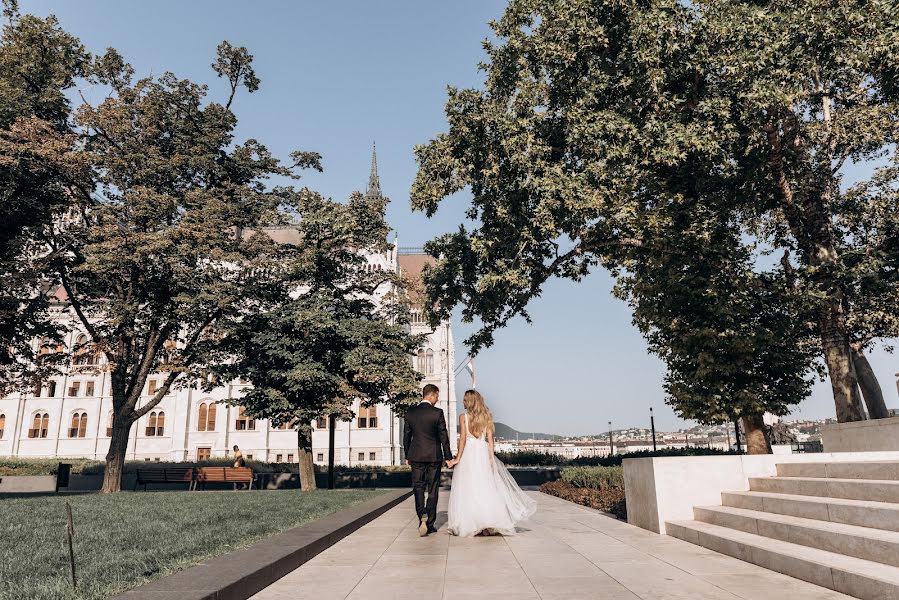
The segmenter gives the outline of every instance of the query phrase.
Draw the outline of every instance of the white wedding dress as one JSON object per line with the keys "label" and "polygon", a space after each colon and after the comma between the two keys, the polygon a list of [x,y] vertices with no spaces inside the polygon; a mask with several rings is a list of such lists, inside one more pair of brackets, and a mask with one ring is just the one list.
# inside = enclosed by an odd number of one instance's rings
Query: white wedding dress
{"label": "white wedding dress", "polygon": [[536,512],[536,502],[521,490],[501,461],[491,454],[485,432],[479,437],[473,436],[468,428],[468,417],[464,414],[463,419],[467,437],[460,461],[454,468],[448,510],[448,529],[451,534],[463,537],[470,537],[487,530],[504,535],[515,535],[517,523],[527,519]]}

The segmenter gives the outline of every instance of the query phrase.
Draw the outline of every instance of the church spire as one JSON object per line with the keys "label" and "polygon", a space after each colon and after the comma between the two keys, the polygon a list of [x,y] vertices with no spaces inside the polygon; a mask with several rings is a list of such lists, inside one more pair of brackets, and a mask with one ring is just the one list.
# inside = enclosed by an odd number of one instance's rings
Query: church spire
{"label": "church spire", "polygon": [[378,172],[376,150],[375,145],[373,141],[372,157],[371,162],[371,167],[368,184],[368,188],[365,195],[366,198],[378,198],[382,197]]}

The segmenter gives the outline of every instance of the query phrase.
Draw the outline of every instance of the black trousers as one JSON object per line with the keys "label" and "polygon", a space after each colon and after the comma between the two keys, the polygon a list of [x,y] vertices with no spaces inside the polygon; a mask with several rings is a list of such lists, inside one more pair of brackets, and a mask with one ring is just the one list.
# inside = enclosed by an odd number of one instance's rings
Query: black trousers
{"label": "black trousers", "polygon": [[416,508],[416,513],[419,519],[425,514],[427,517],[427,524],[430,528],[435,526],[438,499],[441,475],[442,462],[411,462],[411,476]]}

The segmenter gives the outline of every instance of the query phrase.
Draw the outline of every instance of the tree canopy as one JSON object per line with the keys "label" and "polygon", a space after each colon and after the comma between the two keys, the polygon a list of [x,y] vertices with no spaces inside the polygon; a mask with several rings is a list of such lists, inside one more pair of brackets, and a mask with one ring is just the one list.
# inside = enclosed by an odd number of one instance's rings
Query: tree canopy
{"label": "tree canopy", "polygon": [[[426,276],[434,319],[446,317],[461,302],[464,320],[479,319],[483,325],[468,341],[475,350],[491,344],[494,332],[516,316],[528,317],[527,306],[551,276],[579,280],[602,265],[624,282],[619,290],[636,304],[635,319],[670,366],[669,390],[688,373],[694,388],[709,371],[677,362],[688,355],[709,356],[727,346],[729,353],[760,352],[780,336],[798,347],[776,344],[778,358],[758,370],[748,361],[755,380],[740,383],[761,410],[783,411],[783,398],[764,393],[765,377],[788,382],[791,393],[806,394],[810,354],[797,344],[811,332],[832,384],[838,420],[863,419],[850,344],[864,348],[896,334],[899,273],[896,268],[897,192],[895,141],[899,130],[899,34],[889,3],[858,1],[672,2],[668,1],[512,0],[494,28],[497,41],[485,42],[484,89],[450,89],[446,112],[450,129],[416,150],[420,168],[412,190],[413,207],[432,215],[446,197],[466,187],[473,193],[468,215],[477,224],[431,241],[426,248],[441,260]],[[849,163],[883,165],[868,179],[853,183],[842,178]],[[703,324],[722,338],[678,330],[676,322]],[[720,273],[695,277],[703,258]],[[696,322],[696,302],[703,302],[709,311]],[[658,292],[668,305],[651,306]],[[731,230],[721,247],[721,227]],[[687,353],[671,351],[674,340]]]}
{"label": "tree canopy", "polygon": [[286,284],[283,297],[271,309],[248,316],[226,331],[223,343],[234,360],[221,364],[215,371],[226,378],[245,377],[253,385],[234,401],[244,407],[248,414],[297,429],[300,454],[300,475],[303,489],[315,489],[310,427],[316,418],[352,419],[357,401],[366,407],[378,403],[400,408],[418,400],[420,374],[413,370],[410,357],[423,343],[419,336],[409,335],[402,285],[395,272],[373,268],[367,257],[390,252],[385,217],[386,198],[366,198],[357,193],[345,204],[325,199],[305,189],[295,196],[298,242],[280,247],[279,279]]}
{"label": "tree canopy", "polygon": [[[69,202],[65,187],[40,165],[13,151],[0,156],[0,191],[2,195],[3,217],[0,221],[0,390],[7,390],[17,381],[31,382],[54,367],[49,355],[36,362],[34,338],[58,339],[58,331],[46,320],[47,286],[42,286],[43,264],[31,258],[34,254],[34,233],[48,224]],[[0,40],[0,147],[7,148],[24,132],[43,137],[52,144],[71,144],[73,139],[65,135],[70,129],[71,106],[66,94],[87,71],[89,58],[80,41],[63,30],[53,16],[43,19],[29,15],[19,16],[15,3],[6,1],[4,5],[5,22]]]}
{"label": "tree canopy", "polygon": [[[93,81],[108,88],[108,95],[97,104],[85,101],[73,111],[66,128],[37,117],[18,120],[0,134],[0,161],[10,182],[23,181],[37,173],[48,181],[44,187],[65,199],[66,208],[28,229],[27,260],[42,265],[40,284],[68,304],[75,317],[74,328],[88,332],[88,348],[65,349],[67,356],[84,350],[104,354],[109,371],[113,404],[112,433],[103,490],[117,492],[131,425],[154,408],[176,386],[198,385],[207,380],[210,368],[226,359],[219,332],[281,298],[286,285],[275,278],[276,246],[268,236],[252,234],[260,225],[281,222],[290,189],[273,190],[267,181],[271,176],[294,177],[297,167],[319,167],[316,153],[293,153],[291,162],[283,165],[258,140],[235,140],[236,116],[231,107],[240,88],[253,93],[259,86],[248,50],[222,42],[211,69],[228,83],[230,94],[224,102],[209,101],[206,86],[167,73],[135,79],[132,67],[112,48],[101,56],[82,56],[78,43],[53,29],[73,49],[52,60],[65,62],[77,48],[80,66]],[[149,374],[163,373],[156,391],[145,392]],[[58,64],[51,72],[68,73]],[[70,82],[60,75],[64,87]]]}

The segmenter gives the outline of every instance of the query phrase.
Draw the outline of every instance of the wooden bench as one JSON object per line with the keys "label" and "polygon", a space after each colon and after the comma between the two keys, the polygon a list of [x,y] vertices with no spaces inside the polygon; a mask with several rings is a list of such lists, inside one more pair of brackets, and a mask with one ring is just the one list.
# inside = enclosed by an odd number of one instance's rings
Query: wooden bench
{"label": "wooden bench", "polygon": [[196,483],[204,489],[207,483],[222,483],[247,484],[250,490],[253,486],[254,475],[252,469],[248,467],[199,467]]}
{"label": "wooden bench", "polygon": [[162,468],[138,468],[134,489],[136,491],[139,485],[143,485],[145,492],[148,484],[187,484],[189,491],[194,489],[195,485],[195,470],[191,467],[166,467]]}

